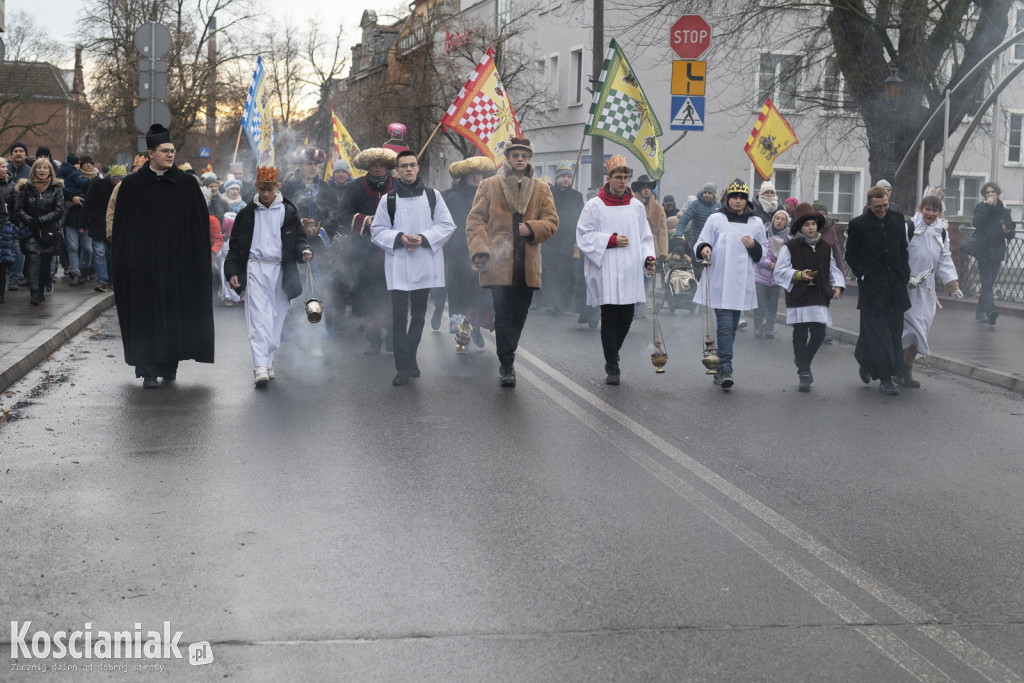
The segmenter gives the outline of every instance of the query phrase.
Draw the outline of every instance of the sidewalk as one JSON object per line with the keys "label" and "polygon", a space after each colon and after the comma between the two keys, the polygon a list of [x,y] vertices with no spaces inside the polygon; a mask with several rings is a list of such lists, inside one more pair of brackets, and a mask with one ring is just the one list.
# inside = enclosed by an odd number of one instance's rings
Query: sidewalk
{"label": "sidewalk", "polygon": [[94,281],[75,287],[68,286],[66,279],[59,278],[54,285],[54,292],[46,295],[46,302],[38,306],[29,306],[29,289],[23,286],[16,292],[5,292],[5,304],[0,304],[0,392],[6,389],[96,318],[103,311],[114,305],[113,292],[98,293],[93,290]]}
{"label": "sidewalk", "polygon": [[[1024,311],[1012,304],[998,305],[999,317],[995,326],[977,322],[974,315],[974,301],[946,301],[944,296],[939,299],[944,308],[938,310],[929,336],[930,355],[919,360],[918,364],[976,379],[1024,394]],[[848,287],[841,300],[832,302],[830,307],[834,324],[829,333],[838,341],[855,344],[859,327],[859,312],[857,308],[857,287]]]}

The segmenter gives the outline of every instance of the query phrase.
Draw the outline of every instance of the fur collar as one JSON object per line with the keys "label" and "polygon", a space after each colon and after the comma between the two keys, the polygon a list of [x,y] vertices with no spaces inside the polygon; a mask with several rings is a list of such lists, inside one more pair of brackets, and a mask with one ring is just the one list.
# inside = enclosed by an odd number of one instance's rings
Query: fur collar
{"label": "fur collar", "polygon": [[[15,186],[15,190],[20,190],[25,186],[32,182],[27,178],[23,178],[18,180]],[[63,179],[59,178],[51,178],[51,187],[63,188],[64,183]]]}
{"label": "fur collar", "polygon": [[533,194],[534,172],[532,165],[528,165],[525,174],[521,179],[514,175],[509,166],[505,165],[501,170],[499,177],[502,190],[507,203],[512,212],[521,215],[525,214]]}

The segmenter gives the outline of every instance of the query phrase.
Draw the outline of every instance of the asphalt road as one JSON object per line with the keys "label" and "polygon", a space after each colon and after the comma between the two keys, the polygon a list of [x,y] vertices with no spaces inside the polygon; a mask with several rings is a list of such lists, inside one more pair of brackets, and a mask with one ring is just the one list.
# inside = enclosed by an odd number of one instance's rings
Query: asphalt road
{"label": "asphalt road", "polygon": [[[669,355],[668,373],[656,376],[650,360],[651,319],[637,321],[623,351],[623,385],[605,386],[598,334],[570,318],[531,313],[523,336],[516,390],[499,389],[493,345],[456,358],[450,334],[426,331],[419,355],[423,376],[406,387],[391,387],[392,357],[365,358],[360,336],[342,326],[323,359],[300,359],[294,344],[282,346],[269,390],[254,390],[242,310],[217,310],[217,364],[182,364],[177,385],[146,392],[122,359],[116,321],[110,311],[1,397],[8,418],[0,427],[0,615],[36,631],[160,629],[166,620],[181,634],[180,645],[209,641],[214,663],[192,667],[182,659],[91,660],[14,658],[6,622],[0,648],[9,655],[0,680],[42,680],[17,666],[77,666],[77,671],[55,672],[67,680],[446,681],[1021,681],[1024,674],[1024,396],[939,372],[922,372],[923,388],[887,398],[859,381],[849,346],[824,347],[815,362],[813,392],[798,394],[787,328],[763,343],[744,331],[736,344],[735,390],[723,393],[702,371],[700,318],[681,313],[662,319]],[[136,664],[163,666],[161,674],[135,671]],[[101,662],[128,670],[98,671]]]}

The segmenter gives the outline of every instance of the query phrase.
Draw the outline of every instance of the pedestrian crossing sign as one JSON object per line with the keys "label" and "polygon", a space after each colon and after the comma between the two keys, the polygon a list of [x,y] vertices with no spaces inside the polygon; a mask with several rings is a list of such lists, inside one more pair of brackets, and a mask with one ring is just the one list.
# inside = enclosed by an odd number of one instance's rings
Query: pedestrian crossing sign
{"label": "pedestrian crossing sign", "polygon": [[671,117],[669,126],[671,130],[698,131],[703,131],[705,126],[705,97],[698,97],[671,95]]}

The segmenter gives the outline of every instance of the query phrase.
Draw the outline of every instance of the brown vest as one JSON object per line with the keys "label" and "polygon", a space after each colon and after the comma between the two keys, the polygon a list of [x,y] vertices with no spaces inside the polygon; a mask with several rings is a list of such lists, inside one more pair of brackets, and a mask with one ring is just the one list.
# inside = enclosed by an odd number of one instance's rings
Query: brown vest
{"label": "brown vest", "polygon": [[815,249],[799,238],[793,238],[786,243],[791,255],[794,269],[802,271],[807,269],[819,271],[811,286],[805,281],[796,281],[791,291],[786,293],[786,306],[790,308],[819,305],[828,306],[833,296],[830,265],[831,247],[823,238],[818,240]]}

